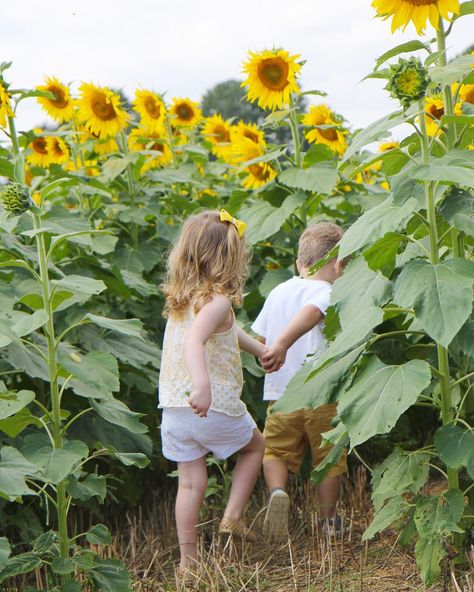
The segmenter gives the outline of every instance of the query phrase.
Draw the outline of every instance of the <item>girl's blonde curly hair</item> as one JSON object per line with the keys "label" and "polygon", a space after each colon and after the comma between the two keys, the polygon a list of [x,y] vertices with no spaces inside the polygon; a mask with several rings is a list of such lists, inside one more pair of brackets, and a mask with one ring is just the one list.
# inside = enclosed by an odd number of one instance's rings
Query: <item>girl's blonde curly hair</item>
{"label": "girl's blonde curly hair", "polygon": [[236,227],[231,223],[221,221],[219,211],[204,211],[187,219],[183,225],[181,232],[169,254],[166,281],[161,287],[166,297],[164,316],[181,316],[190,303],[196,312],[205,304],[211,300],[213,294],[218,293],[226,295],[234,305],[241,305],[243,287],[248,274],[250,251],[243,238],[239,237]]}

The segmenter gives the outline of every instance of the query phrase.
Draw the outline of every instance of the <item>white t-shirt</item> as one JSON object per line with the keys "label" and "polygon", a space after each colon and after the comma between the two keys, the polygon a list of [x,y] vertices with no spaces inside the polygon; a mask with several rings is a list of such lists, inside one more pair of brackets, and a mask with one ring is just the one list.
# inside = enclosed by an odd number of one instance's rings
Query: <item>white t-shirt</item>
{"label": "white t-shirt", "polygon": [[[266,345],[271,346],[276,340],[292,319],[304,306],[311,304],[317,307],[324,315],[329,304],[332,285],[326,281],[294,277],[279,285],[270,292],[259,315],[253,324],[252,329],[256,334],[265,338]],[[265,375],[264,388],[264,400],[277,400],[282,396],[289,381],[311,354],[322,352],[326,347],[326,341],[322,332],[323,321],[300,338],[288,349],[285,362],[281,369],[275,372]]]}

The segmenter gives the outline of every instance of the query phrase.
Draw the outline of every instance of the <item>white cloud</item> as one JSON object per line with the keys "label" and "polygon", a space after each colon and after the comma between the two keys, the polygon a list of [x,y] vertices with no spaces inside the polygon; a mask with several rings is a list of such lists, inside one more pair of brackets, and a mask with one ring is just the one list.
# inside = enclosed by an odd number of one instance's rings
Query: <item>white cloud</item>
{"label": "white cloud", "polygon": [[[381,81],[360,81],[372,68],[375,58],[394,45],[415,37],[410,26],[406,33],[390,34],[390,24],[374,18],[370,0],[292,0],[241,0],[237,3],[226,0],[133,0],[23,0],[3,7],[0,52],[4,60],[13,60],[13,68],[6,74],[15,87],[31,87],[40,84],[44,75],[55,75],[66,81],[90,81],[122,88],[131,96],[138,85],[175,95],[198,99],[208,88],[223,80],[241,77],[240,69],[247,50],[281,46],[293,53],[299,53],[307,62],[303,68],[302,83],[305,89],[322,89],[329,93],[328,102],[356,127],[363,126],[396,107],[385,92]],[[458,53],[472,42],[472,23],[469,17],[459,20],[454,30],[450,54]],[[18,114],[19,129],[26,129],[47,119],[33,100],[23,102]]]}

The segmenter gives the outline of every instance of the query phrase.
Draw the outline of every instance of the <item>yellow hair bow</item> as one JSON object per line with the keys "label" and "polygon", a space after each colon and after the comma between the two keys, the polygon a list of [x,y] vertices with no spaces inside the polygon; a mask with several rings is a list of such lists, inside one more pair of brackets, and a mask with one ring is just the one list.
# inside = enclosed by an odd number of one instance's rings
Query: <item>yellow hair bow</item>
{"label": "yellow hair bow", "polygon": [[228,212],[224,209],[221,209],[220,216],[220,220],[223,222],[228,222],[234,225],[238,231],[238,235],[242,238],[245,232],[247,225],[246,223],[234,217]]}

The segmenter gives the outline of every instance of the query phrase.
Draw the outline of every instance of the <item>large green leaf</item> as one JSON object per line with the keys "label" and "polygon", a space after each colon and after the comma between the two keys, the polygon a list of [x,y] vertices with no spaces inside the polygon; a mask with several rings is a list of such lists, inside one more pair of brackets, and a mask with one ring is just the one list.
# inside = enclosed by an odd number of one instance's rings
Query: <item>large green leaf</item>
{"label": "large green leaf", "polygon": [[391,294],[390,283],[381,273],[372,271],[368,266],[364,258],[360,256],[350,261],[345,270],[344,274],[335,281],[331,295],[331,304],[335,305],[338,311],[340,320],[343,327],[351,321],[363,309],[368,308],[373,305],[379,306],[385,304],[389,299]]}
{"label": "large green leaf", "polygon": [[1,449],[0,454],[1,459],[0,464],[0,495],[11,500],[24,495],[35,495],[35,492],[28,487],[25,481],[25,476],[33,476],[38,472],[38,468],[27,460],[19,451],[10,446],[6,446]]}
{"label": "large green leaf", "polygon": [[260,201],[240,211],[239,215],[247,224],[246,236],[250,243],[254,243],[267,238],[275,234],[281,227],[286,220],[293,212],[296,208],[304,203],[306,197],[303,192],[297,192],[290,195],[285,199],[280,207],[276,208],[266,201]]}
{"label": "large green leaf", "polygon": [[119,452],[115,450],[111,450],[111,454],[119,460],[123,464],[126,466],[137,466],[140,468],[144,468],[148,465],[150,461],[145,454],[141,453],[125,453]]}
{"label": "large green leaf", "polygon": [[4,568],[7,562],[11,552],[11,550],[8,539],[4,537],[0,537],[0,572]]}
{"label": "large green leaf", "polygon": [[455,469],[459,469],[463,466],[467,467],[468,472],[474,480],[474,429],[465,429],[455,425],[447,425],[439,427],[435,434],[434,442],[441,459],[448,467]]}
{"label": "large green leaf", "polygon": [[375,509],[379,511],[387,500],[407,493],[415,494],[424,486],[428,479],[430,455],[426,453],[416,451],[410,452],[406,452],[397,448],[381,463],[374,468],[372,475],[372,497]]}
{"label": "large green leaf", "polygon": [[471,236],[474,236],[474,196],[471,192],[458,188],[454,188],[443,203],[440,209],[441,214],[449,224]]}
{"label": "large green leaf", "polygon": [[29,442],[27,440],[25,445],[21,451],[28,460],[40,469],[41,478],[50,483],[59,483],[65,479],[88,454],[89,450],[86,444],[79,440],[71,440],[64,443],[63,447],[59,448],[54,448],[50,446],[44,446],[38,449],[35,439]]}
{"label": "large green leaf", "polygon": [[391,178],[390,183],[392,192],[393,204],[400,206],[407,202],[411,198],[415,198],[419,208],[425,207],[426,199],[424,185],[410,176],[410,172],[405,170]]}
{"label": "large green leaf", "polygon": [[343,454],[344,454],[349,443],[349,438],[346,431],[342,429],[342,433],[338,435],[338,436],[332,447],[322,462],[313,469],[311,473],[311,481],[316,486],[322,483],[326,478],[331,468],[339,463]]}
{"label": "large green leaf", "polygon": [[385,277],[389,278],[392,274],[396,265],[396,258],[400,245],[405,239],[403,235],[398,233],[390,232],[376,242],[370,247],[363,252],[363,256],[371,270],[376,271],[381,271]]}
{"label": "large green leaf", "polygon": [[452,346],[455,351],[460,351],[474,360],[474,341],[471,336],[474,335],[474,319],[469,319],[462,327],[453,339]]}
{"label": "large green leaf", "polygon": [[314,408],[334,401],[340,389],[345,383],[347,375],[365,349],[365,343],[356,348],[350,349],[339,358],[334,359],[323,365],[319,365],[317,360],[315,364],[308,362],[294,375],[287,385],[285,393],[273,406],[273,412],[287,413],[302,408]]}
{"label": "large green leaf", "polygon": [[376,513],[370,525],[363,534],[362,539],[364,541],[372,538],[375,534],[384,530],[407,513],[410,508],[410,504],[402,497],[393,497],[380,509]]}
{"label": "large green leaf", "polygon": [[90,320],[95,324],[101,327],[126,335],[142,338],[141,332],[144,324],[138,319],[114,319],[100,316],[89,313],[84,317]]}
{"label": "large green leaf", "polygon": [[346,151],[341,161],[341,165],[349,159],[365,146],[387,135],[388,130],[392,129],[400,124],[404,123],[405,119],[403,112],[397,111],[381,118],[357,133],[351,144]]}
{"label": "large green leaf", "polygon": [[90,403],[93,408],[102,418],[111,423],[122,427],[133,433],[145,433],[149,430],[146,425],[140,423],[139,418],[143,416],[143,414],[131,411],[124,403],[116,399],[109,399],[97,402],[91,399]]}
{"label": "large green leaf", "polygon": [[51,280],[51,283],[59,289],[71,292],[73,295],[84,296],[97,295],[107,288],[103,281],[83,276],[75,275],[69,275],[58,280]]}
{"label": "large green leaf", "polygon": [[445,347],[447,347],[469,317],[472,309],[472,288],[474,281],[474,262],[461,259],[453,259],[434,265],[424,260],[417,259],[409,262],[403,269],[395,284],[394,301],[403,307],[413,307],[417,318],[425,331],[435,340]]}
{"label": "large green leaf", "polygon": [[13,391],[0,392],[0,419],[8,418],[27,406],[35,397],[35,393],[32,391],[26,390],[22,390],[17,392]]}
{"label": "large green leaf", "polygon": [[112,542],[112,537],[107,527],[103,524],[97,524],[92,527],[86,534],[86,538],[89,542],[93,544],[104,545],[110,545]]}
{"label": "large green leaf", "polygon": [[75,393],[81,396],[97,398],[105,398],[110,397],[112,392],[118,391],[120,387],[118,365],[116,358],[109,353],[94,351],[82,356],[79,362],[66,355],[60,355],[60,364],[79,381],[72,380],[70,384]]}
{"label": "large green leaf", "polygon": [[439,578],[441,569],[440,564],[446,553],[444,547],[442,537],[432,537],[420,537],[417,542],[415,548],[415,553],[417,564],[420,570],[423,581],[426,585],[430,585],[436,583]]}
{"label": "large green leaf", "polygon": [[471,71],[472,65],[472,55],[461,55],[454,58],[447,64],[443,66],[437,66],[430,69],[430,76],[433,82],[445,86],[459,81]]}
{"label": "large green leaf", "polygon": [[452,489],[438,496],[425,496],[417,500],[414,518],[418,533],[422,537],[427,537],[438,534],[444,536],[448,535],[454,532],[462,533],[463,531],[458,525],[464,512],[464,499],[463,492],[458,489]]}
{"label": "large green leaf", "polygon": [[23,408],[14,415],[0,421],[0,430],[6,434],[11,438],[15,438],[19,434],[29,425],[34,425],[41,430],[42,425],[39,419],[27,408]]}
{"label": "large green leaf", "polygon": [[90,571],[90,576],[98,590],[102,592],[131,592],[129,573],[120,561],[113,559],[101,559],[97,561],[98,565],[99,566]]}
{"label": "large green leaf", "polygon": [[106,477],[102,475],[90,474],[80,482],[75,476],[70,476],[67,483],[67,490],[73,498],[85,501],[93,497],[97,497],[102,504],[107,494],[107,488]]}
{"label": "large green leaf", "polygon": [[312,192],[327,194],[331,193],[338,181],[338,174],[335,162],[328,161],[324,161],[305,169],[297,168],[291,168],[287,169],[280,174],[278,178],[281,183],[295,189],[299,189]]}
{"label": "large green leaf", "polygon": [[34,553],[29,552],[20,554],[10,557],[5,567],[0,573],[0,584],[11,578],[23,574],[32,572],[42,564],[41,559]]}
{"label": "large green leaf", "polygon": [[265,275],[257,288],[265,299],[273,288],[291,278],[292,274],[289,270],[284,268],[279,269],[267,271]]}
{"label": "large green leaf", "polygon": [[385,62],[391,58],[396,56],[402,53],[417,51],[421,49],[424,49],[429,52],[431,51],[429,47],[420,41],[418,40],[410,40],[412,41],[405,42],[389,50],[376,59],[376,64],[375,69],[377,69]]}
{"label": "large green leaf", "polygon": [[352,385],[345,393],[338,405],[338,412],[349,433],[352,447],[361,444],[377,434],[383,434],[389,432],[393,427],[402,413],[415,403],[420,393],[429,385],[431,378],[429,366],[426,362],[419,360],[413,360],[405,364],[386,366],[375,356],[370,359],[365,368],[358,373]]}
{"label": "large green leaf", "polygon": [[411,217],[413,213],[417,208],[417,202],[415,198],[410,198],[401,206],[394,204],[390,197],[382,203],[364,213],[346,232],[340,241],[339,254],[340,259],[347,257],[357,250],[368,245],[373,243],[388,233],[401,230],[406,224]]}

